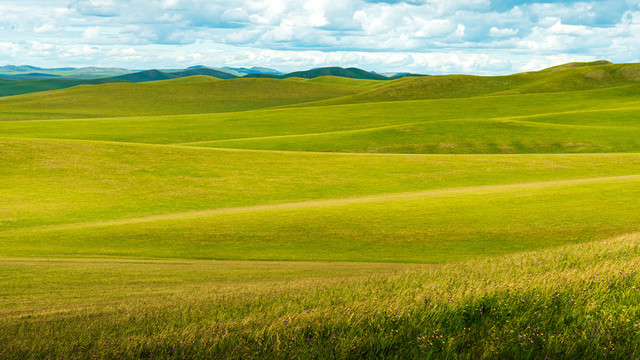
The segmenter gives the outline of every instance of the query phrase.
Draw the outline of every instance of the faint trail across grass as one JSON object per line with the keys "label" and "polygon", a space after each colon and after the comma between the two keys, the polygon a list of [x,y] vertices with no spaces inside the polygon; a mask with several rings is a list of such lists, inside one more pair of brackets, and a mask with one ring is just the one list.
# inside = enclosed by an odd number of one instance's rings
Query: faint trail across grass
{"label": "faint trail across grass", "polygon": [[93,227],[135,224],[166,220],[172,220],[192,218],[221,214],[232,214],[276,210],[287,210],[356,204],[381,201],[419,198],[434,195],[460,194],[505,189],[525,189],[535,187],[589,183],[594,182],[604,182],[614,180],[640,179],[640,174],[634,175],[600,177],[590,178],[514,184],[479,186],[411,192],[406,193],[386,194],[340,199],[319,200],[277,204],[248,206],[172,213],[106,221],[101,221],[50,226],[39,226],[14,230],[14,232],[49,231],[77,229]]}

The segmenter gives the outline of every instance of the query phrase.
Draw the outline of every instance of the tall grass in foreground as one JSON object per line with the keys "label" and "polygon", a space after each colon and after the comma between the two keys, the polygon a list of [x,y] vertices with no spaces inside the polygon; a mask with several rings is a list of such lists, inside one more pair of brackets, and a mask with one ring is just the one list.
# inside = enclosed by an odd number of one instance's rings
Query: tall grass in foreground
{"label": "tall grass in foreground", "polygon": [[277,286],[264,286],[218,296],[199,295],[139,304],[134,294],[127,302],[98,311],[77,312],[64,316],[39,315],[32,318],[8,321],[0,329],[0,358],[12,359],[39,358],[387,358],[533,359],[604,358],[631,359],[640,356],[640,284],[637,273],[640,256],[640,234],[632,234],[607,241],[443,265],[419,267],[409,271],[361,278],[303,281]]}

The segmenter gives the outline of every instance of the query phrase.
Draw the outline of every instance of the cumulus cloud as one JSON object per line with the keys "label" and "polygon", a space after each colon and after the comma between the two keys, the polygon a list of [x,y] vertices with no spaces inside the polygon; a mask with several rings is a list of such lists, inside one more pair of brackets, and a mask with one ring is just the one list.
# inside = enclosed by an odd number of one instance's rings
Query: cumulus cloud
{"label": "cumulus cloud", "polygon": [[193,64],[279,67],[286,71],[326,65],[342,65],[366,67],[378,71],[410,71],[434,73],[459,72],[485,74],[524,71],[534,66],[552,66],[554,62],[606,58],[617,62],[636,61],[640,52],[637,48],[640,34],[640,0],[583,0],[577,1],[527,0],[200,0],[5,0],[0,5],[0,32],[5,34],[4,39],[11,39],[0,52],[0,62],[69,65],[80,63],[87,65],[105,64],[139,68],[150,66],[170,68]]}
{"label": "cumulus cloud", "polygon": [[519,29],[509,28],[498,29],[497,27],[491,27],[490,32],[490,36],[495,37],[511,37],[517,35],[519,31]]}
{"label": "cumulus cloud", "polygon": [[115,0],[71,0],[69,7],[77,11],[81,14],[90,16],[111,17],[118,16],[120,13],[120,3]]}
{"label": "cumulus cloud", "polygon": [[100,27],[91,27],[86,29],[83,33],[82,38],[89,41],[95,40],[99,38],[100,34]]}

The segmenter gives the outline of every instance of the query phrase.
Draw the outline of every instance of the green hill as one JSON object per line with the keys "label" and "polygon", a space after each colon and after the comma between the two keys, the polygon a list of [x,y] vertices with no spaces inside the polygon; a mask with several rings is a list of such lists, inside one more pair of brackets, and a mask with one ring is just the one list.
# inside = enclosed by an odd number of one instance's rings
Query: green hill
{"label": "green hill", "polygon": [[26,73],[22,74],[10,75],[0,74],[0,78],[12,80],[31,80],[46,79],[59,78],[62,76],[60,75],[42,73],[38,73],[34,72],[35,73]]}
{"label": "green hill", "polygon": [[[483,77],[459,75],[406,78],[388,81],[365,80],[340,77],[320,77],[308,80],[298,78],[276,79],[258,79],[244,78],[227,80],[206,85],[185,81],[173,92],[171,83],[119,84],[74,88],[59,92],[3,98],[1,119],[34,119],[148,115],[224,112],[283,106],[316,106],[414,100],[465,98],[483,96],[510,96],[520,94],[578,92],[586,90],[615,88],[640,82],[640,64],[614,64],[577,67],[551,72],[539,72],[497,77]],[[65,80],[34,81],[31,86],[50,84],[55,81],[69,85]],[[0,83],[0,88],[12,88],[13,81],[6,80]],[[107,79],[100,79],[93,82],[111,81]]]}
{"label": "green hill", "polygon": [[[10,83],[0,82],[0,96],[10,96],[45,91],[62,89],[82,85],[90,85],[119,82],[129,82],[134,83],[166,80],[197,75],[204,75],[224,79],[234,79],[239,77],[230,73],[205,67],[198,67],[181,71],[169,72],[157,70],[150,70],[128,73],[112,77],[101,77],[97,79],[74,79],[70,77],[50,79],[58,75],[43,74],[40,78],[29,77],[25,75],[9,75],[3,80],[15,80]],[[323,76],[334,76],[357,79],[389,80],[386,77],[355,68],[344,69],[337,67],[316,69],[281,75],[276,75],[258,72],[248,74],[244,77],[253,78],[270,78],[275,79],[298,78],[315,78]],[[8,66],[7,70],[14,69]],[[15,69],[24,69],[15,67]]]}
{"label": "green hill", "polygon": [[126,82],[126,79],[112,78],[102,78],[86,80],[75,80],[65,77],[65,78],[30,80],[13,80],[10,82],[0,82],[0,97],[12,96],[47,91],[64,89],[84,85],[92,85],[109,83]]}
{"label": "green hill", "polygon": [[342,77],[338,76],[321,76],[306,80],[307,82],[312,83],[317,83],[332,84],[350,86],[354,86],[366,88],[373,88],[383,86],[387,83],[379,80],[358,79]]}
{"label": "green hill", "polygon": [[396,101],[430,99],[443,99],[493,95],[575,91],[623,86],[640,82],[640,64],[604,64],[598,63],[579,66],[558,67],[556,71],[546,71],[526,73],[503,76],[487,77],[463,75],[448,75],[404,78],[388,82],[384,85],[372,90],[337,99],[333,99],[309,105],[323,105],[388,101]]}
{"label": "green hill", "polygon": [[534,359],[603,358],[624,359],[640,355],[637,317],[640,285],[635,267],[640,260],[640,238],[637,233],[598,242],[448,264],[411,267],[391,264],[300,262],[237,262],[173,260],[117,261],[113,259],[12,259],[3,263],[3,284],[12,288],[5,297],[6,303],[17,304],[5,313],[0,334],[5,358],[45,357],[49,354],[90,354],[95,357],[142,358],[196,358],[200,357],[232,359],[263,358],[403,358]]}
{"label": "green hill", "polygon": [[[640,357],[640,282],[637,275],[640,247],[640,64],[573,63],[537,72],[491,77],[457,75],[375,80],[339,76],[219,79],[200,66],[193,72],[201,75],[135,83],[123,82],[92,85],[0,98],[0,359],[172,359],[176,358],[265,359],[566,359],[632,359]],[[163,77],[164,71],[133,74],[129,81]],[[0,79],[0,89],[28,83]]]}
{"label": "green hill", "polygon": [[0,119],[39,119],[149,115],[208,113],[219,112],[240,111],[313,101],[352,94],[362,90],[356,86],[282,80],[242,78],[229,80],[205,82],[199,81],[189,81],[187,77],[183,82],[157,81],[141,83],[116,83],[91,86],[87,85],[52,92],[28,94],[0,99]]}
{"label": "green hill", "polygon": [[0,97],[10,96],[36,92],[55,90],[62,89],[78,85],[75,81],[70,80],[58,79],[36,80],[7,80],[3,79],[0,83]]}
{"label": "green hill", "polygon": [[[285,150],[403,153],[530,153],[639,151],[637,114],[640,104],[640,84],[621,87],[583,91],[478,97],[453,99],[384,102],[316,107],[288,108],[232,113],[66,120],[62,121],[0,121],[0,130],[5,136],[59,138],[172,144],[176,143],[190,146]],[[156,86],[162,89],[195,89],[198,84],[209,97],[216,86],[224,96],[229,96],[229,84],[247,85],[246,81],[286,83],[301,87],[311,85],[313,80],[291,81],[287,80],[243,79],[228,81],[215,80],[197,83],[177,83],[178,79],[164,82],[140,84],[118,84],[125,87],[138,86],[148,90]],[[39,118],[44,114],[35,112],[21,115]],[[106,105],[100,110],[107,114],[114,109]],[[246,86],[236,89],[240,97]],[[346,87],[360,92],[363,87]],[[319,86],[336,86],[327,84],[313,84]]]}
{"label": "green hill", "polygon": [[118,81],[125,82],[131,82],[135,83],[142,82],[164,80],[172,79],[178,77],[171,74],[167,73],[157,70],[148,70],[144,71],[122,75],[116,77],[110,78],[118,82]]}
{"label": "green hill", "polygon": [[3,195],[10,200],[0,204],[0,252],[6,256],[95,256],[104,255],[252,260],[308,260],[383,262],[445,262],[574,242],[601,239],[636,230],[640,215],[629,200],[640,196],[640,160],[636,154],[522,155],[429,155],[365,155],[238,151],[155,145],[21,139],[1,139]]}
{"label": "green hill", "polygon": [[357,79],[380,80],[386,80],[390,79],[385,76],[365,71],[361,69],[355,68],[327,67],[294,72],[283,75],[261,74],[249,74],[244,77],[270,78],[276,79],[295,78],[313,79],[314,78],[326,76],[331,76]]}
{"label": "green hill", "polygon": [[112,77],[101,77],[97,79],[74,79],[70,76],[60,77],[56,75],[43,74],[39,79],[35,76],[19,75],[9,76],[2,80],[14,80],[10,82],[6,81],[0,82],[0,96],[9,96],[25,94],[37,92],[64,89],[76,86],[85,85],[95,85],[99,84],[127,82],[133,83],[157,81],[202,75],[224,79],[230,79],[237,78],[237,76],[224,72],[207,68],[198,68],[182,71],[169,73],[156,70],[149,70],[121,75]]}
{"label": "green hill", "polygon": [[284,75],[284,77],[297,77],[309,79],[324,76],[336,76],[357,79],[380,80],[389,80],[385,76],[369,72],[356,68],[327,67],[325,68],[321,68],[304,71],[295,72]]}
{"label": "green hill", "polygon": [[[223,140],[192,144],[192,146],[202,146],[226,148],[280,150],[385,153],[446,153],[457,154],[484,153],[563,153],[640,152],[640,124],[635,120],[640,107],[634,107],[623,110],[574,112],[538,116],[510,118],[448,120],[388,126],[358,130],[351,130],[303,135],[280,136],[232,140]],[[597,121],[606,116],[609,120],[605,126]]]}
{"label": "green hill", "polygon": [[[602,61],[588,63],[571,63],[536,72],[516,74],[507,76],[485,77],[462,75],[422,76],[405,76],[390,78],[355,68],[342,68],[336,67],[322,68],[279,75],[257,73],[244,76],[251,78],[286,79],[294,78],[301,79],[313,79],[327,77],[336,77],[346,79],[378,80],[382,83],[374,89],[339,99],[322,102],[316,105],[409,100],[453,98],[505,94],[570,91],[603,88],[631,84],[640,81],[640,64],[613,64]],[[224,72],[203,67],[177,72],[164,72],[157,70],[150,70],[113,77],[89,80],[46,79],[42,80],[16,80],[11,83],[0,83],[0,96],[7,96],[39,91],[60,89],[85,84],[98,84],[114,82],[142,82],[164,80],[195,75],[205,75],[225,79],[233,79],[237,76]]]}
{"label": "green hill", "polygon": [[598,60],[591,62],[573,62],[552,67],[545,69],[539,71],[542,72],[550,72],[569,69],[579,67],[588,67],[602,65],[610,65],[614,63],[606,60]]}
{"label": "green hill", "polygon": [[[215,77],[221,79],[232,79],[237,78],[237,76],[224,72],[207,68],[196,68],[183,71],[175,72],[165,72],[157,70],[148,70],[114,77],[104,80],[116,82],[131,82],[135,83],[140,82],[156,81],[173,79],[201,75]],[[93,83],[88,80],[87,84]]]}
{"label": "green hill", "polygon": [[179,78],[194,76],[208,76],[217,78],[222,79],[234,79],[238,77],[232,74],[225,72],[213,69],[207,68],[194,68],[196,69],[191,69],[179,72],[172,73],[170,74]]}

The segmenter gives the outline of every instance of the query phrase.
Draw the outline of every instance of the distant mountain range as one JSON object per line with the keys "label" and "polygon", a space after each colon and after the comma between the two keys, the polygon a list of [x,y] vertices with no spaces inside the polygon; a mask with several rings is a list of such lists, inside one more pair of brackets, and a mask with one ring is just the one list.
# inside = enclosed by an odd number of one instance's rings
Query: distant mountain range
{"label": "distant mountain range", "polygon": [[34,66],[26,65],[17,66],[13,65],[8,65],[4,66],[0,66],[0,78],[21,80],[28,79],[41,79],[60,78],[84,80],[117,76],[133,72],[132,70],[117,68],[84,67],[78,68],[69,67],[53,68],[43,68]]}
{"label": "distant mountain range", "polygon": [[0,66],[0,72],[30,72],[41,71],[45,70],[49,72],[67,72],[72,71],[77,69],[70,67],[62,68],[43,68],[27,65],[17,66],[13,65]]}
{"label": "distant mountain range", "polygon": [[401,73],[379,74],[356,68],[325,67],[302,71],[298,71],[286,74],[274,69],[262,67],[254,67],[248,68],[242,67],[236,68],[228,67],[214,68],[201,65],[192,66],[185,69],[133,70],[118,68],[85,67],[77,68],[70,67],[50,68],[44,68],[27,65],[16,66],[12,65],[0,66],[0,78],[21,80],[32,79],[44,79],[57,78],[61,79],[88,80],[103,78],[115,78],[128,79],[123,76],[142,72],[142,75],[132,77],[135,79],[140,78],[153,77],[153,72],[165,73],[165,75],[154,74],[160,77],[147,80],[148,81],[195,75],[205,75],[226,79],[230,78],[227,74],[234,75],[231,78],[240,77],[254,77],[287,78],[291,77],[312,78],[323,76],[335,76],[360,79],[367,79],[384,80],[407,76],[423,76],[415,74]]}
{"label": "distant mountain range", "polygon": [[0,66],[0,78],[17,80],[50,79],[55,78],[79,80],[90,80],[102,78],[120,77],[121,76],[140,72],[155,71],[173,74],[166,76],[166,79],[181,77],[181,74],[194,74],[189,71],[202,71],[196,74],[213,76],[226,79],[230,73],[234,78],[250,74],[262,73],[279,75],[283,73],[273,69],[260,67],[244,68],[233,68],[229,67],[217,68],[212,68],[201,65],[194,66],[184,69],[171,69],[149,70],[142,71],[119,68],[109,68],[89,67],[75,68],[71,67],[57,68],[44,68],[27,65],[16,66],[12,65]]}
{"label": "distant mountain range", "polygon": [[355,68],[326,67],[303,71],[299,71],[281,75],[267,74],[262,73],[248,74],[244,77],[271,78],[287,78],[296,77],[309,79],[324,76],[334,76],[358,79],[383,80],[388,80],[389,78],[385,76]]}
{"label": "distant mountain range", "polygon": [[260,67],[244,68],[232,68],[228,67],[218,68],[211,68],[200,65],[190,67],[186,69],[172,69],[135,71],[119,68],[102,68],[94,67],[74,68],[70,67],[58,68],[43,68],[26,65],[18,66],[9,65],[0,67],[0,96],[8,96],[40,91],[55,90],[80,85],[86,85],[116,82],[143,82],[174,79],[198,75],[208,76],[226,80],[240,77],[285,79],[294,77],[309,79],[324,76],[333,76],[357,79],[380,80],[389,80],[409,76],[425,76],[418,74],[400,73],[390,77],[356,68],[326,67],[284,74],[274,69]]}
{"label": "distant mountain range", "polygon": [[242,67],[238,68],[225,67],[219,68],[211,68],[201,65],[196,65],[198,66],[193,66],[186,69],[187,70],[206,68],[228,73],[233,75],[237,77],[242,77],[249,74],[263,74],[282,75],[283,73],[277,70],[269,68],[259,67],[246,68]]}
{"label": "distant mountain range", "polygon": [[185,70],[177,72],[168,72],[157,70],[149,70],[127,74],[111,78],[112,80],[127,82],[142,82],[173,79],[191,76],[200,75],[215,77],[221,79],[229,79],[238,78],[235,75],[221,71],[202,67],[204,68],[194,68],[189,70]]}

